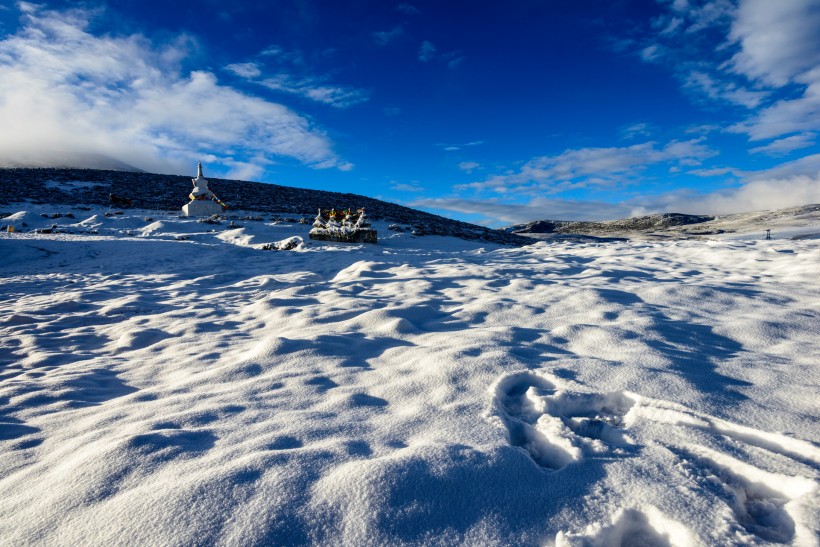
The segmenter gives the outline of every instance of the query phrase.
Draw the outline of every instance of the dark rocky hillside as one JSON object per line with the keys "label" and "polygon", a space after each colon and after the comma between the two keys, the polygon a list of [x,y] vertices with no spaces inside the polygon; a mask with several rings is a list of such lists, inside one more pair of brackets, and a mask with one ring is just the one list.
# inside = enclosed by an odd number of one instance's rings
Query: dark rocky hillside
{"label": "dark rocky hillside", "polygon": [[[36,203],[108,205],[111,193],[132,200],[134,207],[158,210],[180,210],[192,188],[191,177],[107,170],[46,168],[0,168],[0,204],[27,201]],[[305,189],[255,182],[209,178],[211,190],[234,210],[240,210],[308,216],[314,217],[318,208],[365,208],[369,217],[415,227],[418,233],[430,235],[444,235],[502,244],[520,246],[532,243],[532,239],[505,232],[450,219],[402,206],[354,194]]]}

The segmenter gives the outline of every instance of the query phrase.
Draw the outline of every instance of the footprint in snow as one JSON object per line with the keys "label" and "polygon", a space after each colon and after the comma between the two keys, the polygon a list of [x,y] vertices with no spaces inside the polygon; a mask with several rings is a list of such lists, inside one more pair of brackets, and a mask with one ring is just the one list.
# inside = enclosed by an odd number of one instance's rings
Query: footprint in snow
{"label": "footprint in snow", "polygon": [[[491,388],[492,404],[487,418],[506,429],[510,444],[525,450],[537,465],[554,472],[589,457],[623,457],[638,454],[638,445],[628,434],[641,420],[662,425],[661,431],[678,428],[685,438],[696,438],[685,430],[697,430],[816,468],[820,465],[820,449],[808,442],[743,426],[697,412],[675,403],[647,398],[630,392],[590,393],[572,392],[560,389],[561,379],[526,371],[502,376]],[[814,535],[800,508],[800,501],[818,489],[812,478],[771,473],[712,449],[690,443],[684,448],[658,438],[649,440],[652,444],[664,446],[674,454],[689,478],[727,505],[735,519],[734,533],[749,542],[793,543],[800,544]],[[610,525],[594,524],[582,533],[558,533],[557,545],[689,545],[688,540],[680,543],[681,534],[688,534],[685,528],[649,505],[647,512],[634,508],[619,512]]]}
{"label": "footprint in snow", "polygon": [[691,545],[692,541],[689,533],[681,524],[665,516],[656,508],[652,506],[645,506],[641,508],[622,509],[615,515],[611,524],[606,525],[596,524],[588,526],[584,532],[578,533],[570,533],[560,532],[556,539],[556,547],[600,547],[604,546],[637,547],[673,547]]}
{"label": "footprint in snow", "polygon": [[496,413],[507,430],[510,443],[526,450],[537,464],[548,469],[557,470],[582,459],[585,454],[616,452],[624,453],[633,443],[623,430],[623,419],[635,403],[630,397],[618,392],[607,394],[558,392],[554,383],[542,376],[529,372],[521,372],[503,378],[493,387]]}

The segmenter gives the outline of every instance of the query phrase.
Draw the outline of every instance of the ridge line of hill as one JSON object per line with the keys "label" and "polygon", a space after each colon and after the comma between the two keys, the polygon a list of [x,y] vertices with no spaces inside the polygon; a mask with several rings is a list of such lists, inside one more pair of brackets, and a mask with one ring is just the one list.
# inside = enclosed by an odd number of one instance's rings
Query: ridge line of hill
{"label": "ridge line of hill", "polygon": [[[179,175],[167,175],[138,172],[88,169],[44,168],[0,168],[0,204],[29,201],[35,203],[109,205],[111,193],[132,200],[134,207],[157,210],[180,210],[192,188],[191,177]],[[234,210],[314,216],[318,209],[364,207],[371,218],[413,226],[422,234],[451,236],[469,240],[515,246],[523,246],[533,243],[532,239],[518,235],[456,220],[357,194],[298,188],[259,182],[212,178],[208,177],[212,191]]]}

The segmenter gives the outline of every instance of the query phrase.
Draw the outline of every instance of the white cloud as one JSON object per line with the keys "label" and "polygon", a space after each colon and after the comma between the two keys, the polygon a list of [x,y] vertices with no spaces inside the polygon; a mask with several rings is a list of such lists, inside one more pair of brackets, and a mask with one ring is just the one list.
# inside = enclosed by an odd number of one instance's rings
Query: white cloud
{"label": "white cloud", "polygon": [[640,123],[636,123],[621,129],[620,133],[623,139],[632,139],[638,137],[646,137],[651,135],[652,131],[652,125],[642,122]]}
{"label": "white cloud", "polygon": [[342,167],[346,164],[334,154],[329,138],[306,118],[279,104],[272,103],[219,84],[215,76],[206,70],[182,74],[179,64],[187,55],[192,39],[184,36],[172,44],[159,47],[143,36],[95,36],[88,31],[90,12],[79,9],[61,12],[43,11],[32,5],[23,5],[23,24],[18,33],[0,40],[0,153],[13,159],[15,155],[48,154],[48,150],[103,154],[147,170],[163,172],[189,172],[193,161],[210,153],[226,169],[237,168],[250,157],[290,157],[315,168]]}
{"label": "white cloud", "polygon": [[735,125],[732,129],[749,135],[750,139],[757,140],[779,137],[790,133],[820,130],[820,4],[815,0],[791,0],[774,2],[766,0],[743,0],[740,4],[737,17],[732,26],[730,37],[740,45],[740,49],[732,59],[732,69],[736,72],[775,87],[794,85],[803,87],[802,95],[781,100],[761,111],[751,119]]}
{"label": "white cloud", "polygon": [[516,172],[495,176],[485,181],[456,186],[457,189],[489,190],[494,192],[549,191],[561,191],[574,188],[611,185],[625,180],[639,172],[649,165],[670,162],[692,165],[717,153],[702,143],[702,138],[685,141],[673,141],[661,148],[650,142],[624,147],[571,149],[557,156],[543,156],[532,159]]}
{"label": "white cloud", "polygon": [[817,136],[813,133],[803,133],[780,139],[774,141],[764,146],[757,147],[750,150],[753,153],[761,153],[773,156],[782,155],[786,154],[794,150],[809,147],[815,144],[815,138]]}
{"label": "white cloud", "polygon": [[456,212],[462,214],[479,215],[483,218],[480,223],[496,227],[500,226],[524,223],[536,220],[601,220],[619,218],[630,215],[631,210],[630,206],[596,201],[578,201],[554,199],[535,198],[524,204],[506,203],[495,200],[475,200],[455,198],[429,198],[412,201],[409,205],[413,207]]}
{"label": "white cloud", "polygon": [[717,215],[784,208],[816,203],[820,203],[820,173],[813,176],[799,175],[786,178],[764,178],[747,182],[736,188],[727,189],[705,194],[688,191],[683,191],[649,197],[629,203],[632,207],[630,216],[663,212],[676,212],[694,214],[713,214]]}
{"label": "white cloud", "polygon": [[[752,111],[747,117],[731,125],[730,131],[745,134],[753,141],[783,137],[794,133],[820,131],[820,3],[816,0],[700,0],[688,2],[686,10],[667,2],[668,11],[652,23],[658,33],[643,44],[644,49],[638,52],[644,60],[655,62],[664,61],[679,75],[685,88],[713,101],[743,106]],[[715,36],[723,36],[723,43],[716,43]]]}
{"label": "white cloud", "polygon": [[368,101],[370,95],[363,90],[342,86],[326,85],[315,79],[310,78],[304,79],[298,79],[286,74],[280,74],[273,77],[263,79],[258,83],[272,90],[288,93],[339,108],[345,108]]}
{"label": "white cloud", "polygon": [[820,171],[820,154],[814,154],[794,160],[786,162],[762,171],[748,172],[743,174],[747,179],[756,181],[761,180],[768,180],[787,179],[799,176],[816,176]]}
{"label": "white cloud", "polygon": [[428,41],[423,41],[420,46],[418,52],[418,57],[419,61],[424,62],[428,62],[434,59],[436,55],[437,50],[436,46],[432,43]]}
{"label": "white cloud", "polygon": [[454,69],[461,65],[465,59],[460,50],[439,53],[438,48],[431,42],[427,41],[423,41],[418,50],[418,57],[419,61],[426,63],[434,61],[445,64],[450,69]]}
{"label": "white cloud", "polygon": [[262,64],[258,62],[248,62],[229,64],[225,69],[254,83],[275,91],[287,93],[317,102],[339,108],[345,108],[368,101],[369,93],[364,90],[341,85],[327,84],[327,77],[315,76],[294,76],[294,71],[303,74],[309,72],[308,64],[300,51],[288,51],[278,46],[270,46],[260,53],[260,57],[273,59],[280,69],[275,75],[261,78],[264,73]]}
{"label": "white cloud", "polygon": [[734,132],[747,134],[752,141],[775,138],[797,132],[820,131],[820,67],[811,74],[816,81],[807,86],[802,96],[798,98],[782,100],[767,108],[761,110],[754,116],[748,120],[733,125],[730,130]]}
{"label": "white cloud", "polygon": [[742,0],[739,4],[736,17],[731,28],[730,38],[740,44],[741,48],[733,57],[732,62],[734,70],[751,78],[761,80],[770,85],[781,87],[797,79],[804,73],[820,65],[820,4],[815,0]]}
{"label": "white cloud", "polygon": [[722,81],[717,80],[705,72],[697,71],[693,71],[685,78],[684,87],[688,88],[704,95],[713,100],[721,100],[751,109],[758,107],[769,94],[768,92],[751,90],[741,87],[732,82]]}
{"label": "white cloud", "polygon": [[414,15],[419,13],[419,9],[410,4],[406,3],[401,3],[396,6],[396,10],[407,15]]}
{"label": "white cloud", "polygon": [[695,33],[711,27],[733,17],[736,9],[734,0],[710,0],[703,2],[700,6],[681,9],[676,9],[679,13],[685,11],[690,23],[686,30],[687,33]]}
{"label": "white cloud", "polygon": [[261,75],[262,72],[258,63],[248,62],[243,63],[236,63],[227,65],[225,69],[241,77],[249,79],[255,78]]}
{"label": "white cloud", "polygon": [[457,56],[447,61],[447,67],[450,69],[454,69],[456,68],[464,61],[465,57],[463,56]]}
{"label": "white cloud", "polygon": [[396,191],[417,193],[424,192],[426,189],[414,183],[413,184],[399,183],[395,183],[391,185],[391,189]]}
{"label": "white cloud", "polygon": [[460,150],[465,147],[478,146],[484,144],[484,141],[480,140],[459,144],[437,143],[435,145],[446,151],[456,151]]}
{"label": "white cloud", "polygon": [[772,169],[744,174],[741,185],[709,193],[701,193],[690,190],[680,190],[652,196],[645,196],[613,203],[593,200],[579,201],[539,197],[534,197],[523,203],[504,202],[500,197],[479,200],[458,198],[421,199],[411,202],[410,206],[479,215],[483,217],[482,223],[497,226],[521,223],[537,220],[606,220],[657,213],[672,212],[695,214],[727,214],[760,210],[766,210],[820,203],[820,154],[786,163]]}
{"label": "white cloud", "polygon": [[472,171],[481,167],[479,163],[472,161],[463,161],[458,164],[459,169],[468,173],[471,173]]}
{"label": "white cloud", "polygon": [[641,50],[640,55],[643,60],[649,62],[656,60],[662,56],[662,48],[657,44],[652,44],[647,46]]}
{"label": "white cloud", "polygon": [[733,174],[741,171],[734,168],[728,167],[716,167],[718,168],[704,169],[700,169],[688,171],[687,174],[694,175],[700,177],[708,177],[723,176],[729,174]]}
{"label": "white cloud", "polygon": [[403,26],[399,25],[388,31],[380,31],[372,33],[372,35],[376,43],[382,46],[386,45],[397,38],[404,34]]}

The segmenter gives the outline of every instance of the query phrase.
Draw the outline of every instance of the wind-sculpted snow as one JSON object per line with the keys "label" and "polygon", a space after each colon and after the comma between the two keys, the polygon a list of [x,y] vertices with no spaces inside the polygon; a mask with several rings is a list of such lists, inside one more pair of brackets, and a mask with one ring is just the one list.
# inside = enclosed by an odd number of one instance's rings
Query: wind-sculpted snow
{"label": "wind-sculpted snow", "polygon": [[[717,495],[710,512],[729,516],[725,519],[735,536],[751,543],[762,540],[777,543],[811,544],[815,533],[810,522],[804,522],[803,505],[809,505],[817,487],[813,470],[820,466],[820,449],[807,442],[781,435],[759,431],[695,412],[675,403],[647,398],[628,392],[592,393],[559,390],[562,380],[528,372],[504,375],[491,389],[493,403],[488,414],[490,421],[502,424],[512,445],[524,448],[537,465],[553,471],[587,459],[586,465],[597,465],[601,460],[612,461],[618,458],[638,459],[638,464],[624,465],[615,481],[641,482],[641,470],[651,462],[658,468],[683,469],[682,475]],[[591,525],[586,534],[559,533],[558,545],[603,545],[618,544],[687,545],[692,543],[691,535],[678,521],[670,528],[670,519],[649,505],[650,519],[644,509],[634,508],[617,515],[611,527]],[[771,455],[795,458],[794,465],[806,462],[810,473],[795,476],[772,473],[738,460],[729,454],[741,448],[746,451],[760,448]],[[698,444],[705,441],[723,448],[723,452]],[[707,434],[697,441],[693,430]],[[678,460],[669,462],[670,452]],[[641,450],[650,445],[654,450]]]}
{"label": "wind-sculpted snow", "polygon": [[147,211],[105,217],[102,210],[77,211],[71,220],[40,217],[64,209],[45,206],[14,217],[33,228],[59,221],[61,233],[0,234],[0,545],[221,544],[424,545],[817,545],[820,531],[820,409],[816,400],[820,381],[820,248],[817,241],[558,242],[511,248],[386,230],[378,245],[304,243],[289,251],[261,250],[269,244],[304,235],[309,226],[266,221],[208,224]]}

